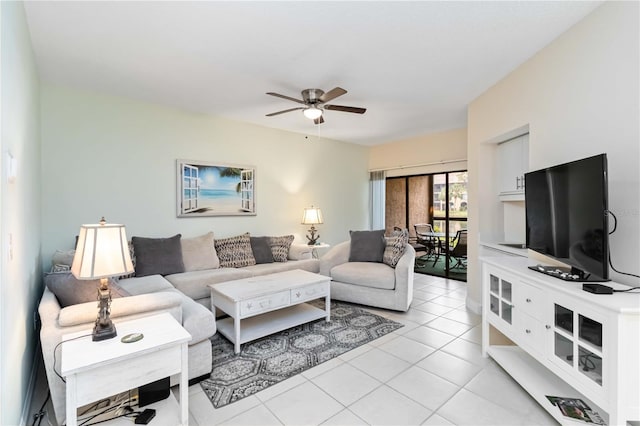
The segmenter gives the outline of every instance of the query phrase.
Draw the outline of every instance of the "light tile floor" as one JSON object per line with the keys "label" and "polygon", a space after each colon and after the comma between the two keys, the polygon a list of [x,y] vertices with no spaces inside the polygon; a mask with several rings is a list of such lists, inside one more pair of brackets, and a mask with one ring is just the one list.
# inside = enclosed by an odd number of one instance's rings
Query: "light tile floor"
{"label": "light tile floor", "polygon": [[[257,394],[219,409],[214,408],[198,384],[189,389],[190,426],[228,425],[519,425],[553,425],[557,424],[514,380],[490,359],[482,358],[480,344],[480,317],[465,309],[466,283],[416,273],[414,300],[407,314],[371,308],[376,313],[404,324],[400,329],[311,369]],[[34,394],[32,413],[36,412],[44,399],[41,389]]]}

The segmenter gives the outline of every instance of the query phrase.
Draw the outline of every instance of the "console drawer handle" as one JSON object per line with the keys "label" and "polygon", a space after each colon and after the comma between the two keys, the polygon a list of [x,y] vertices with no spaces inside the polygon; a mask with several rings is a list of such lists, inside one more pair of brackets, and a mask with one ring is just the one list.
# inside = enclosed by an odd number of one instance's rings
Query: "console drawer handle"
{"label": "console drawer handle", "polygon": [[545,327],[547,330],[551,329],[551,326],[549,325],[545,325]]}
{"label": "console drawer handle", "polygon": [[531,330],[529,329],[527,329],[525,330],[527,334],[530,334],[531,332]]}
{"label": "console drawer handle", "polygon": [[529,298],[527,298],[526,301],[527,303],[531,303],[532,300]]}

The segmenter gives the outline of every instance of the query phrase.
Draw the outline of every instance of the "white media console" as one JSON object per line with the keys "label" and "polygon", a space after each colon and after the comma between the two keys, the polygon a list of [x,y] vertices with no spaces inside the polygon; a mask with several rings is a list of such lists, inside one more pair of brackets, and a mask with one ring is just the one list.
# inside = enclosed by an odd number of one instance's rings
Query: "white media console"
{"label": "white media console", "polygon": [[[485,356],[490,356],[500,365],[539,403],[561,424],[577,424],[575,420],[566,417],[546,397],[579,398],[600,414],[609,425],[625,425],[627,421],[640,421],[640,295],[637,291],[610,295],[591,294],[582,290],[582,283],[568,282],[527,269],[533,262],[527,258],[503,257],[482,257],[483,292],[482,349]],[[615,289],[627,289],[624,285],[608,282]]]}

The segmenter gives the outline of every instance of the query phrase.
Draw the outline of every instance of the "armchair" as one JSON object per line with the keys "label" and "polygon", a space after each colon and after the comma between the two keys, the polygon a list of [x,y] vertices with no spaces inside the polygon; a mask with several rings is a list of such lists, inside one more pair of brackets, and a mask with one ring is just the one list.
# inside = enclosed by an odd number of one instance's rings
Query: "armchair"
{"label": "armchair", "polygon": [[349,262],[350,246],[350,241],[345,241],[335,246],[324,256],[320,260],[320,274],[331,277],[331,298],[338,300],[398,311],[407,311],[412,301],[413,295],[413,281],[415,254],[415,250],[410,244],[406,245],[404,253],[394,269],[385,263],[371,262]]}

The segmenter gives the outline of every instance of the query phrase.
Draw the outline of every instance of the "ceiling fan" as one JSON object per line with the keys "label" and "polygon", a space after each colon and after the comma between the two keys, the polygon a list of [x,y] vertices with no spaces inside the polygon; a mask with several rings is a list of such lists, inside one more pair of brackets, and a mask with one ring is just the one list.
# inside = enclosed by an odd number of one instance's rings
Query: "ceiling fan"
{"label": "ceiling fan", "polygon": [[315,124],[320,124],[324,122],[323,113],[326,110],[339,111],[360,114],[366,113],[366,108],[353,107],[347,106],[328,104],[327,103],[334,99],[347,93],[345,89],[337,87],[325,93],[322,89],[308,89],[302,90],[302,100],[269,91],[265,94],[289,100],[305,105],[299,107],[283,110],[265,115],[269,117],[297,110],[303,110],[305,117],[313,120]]}

